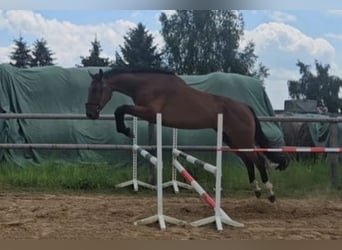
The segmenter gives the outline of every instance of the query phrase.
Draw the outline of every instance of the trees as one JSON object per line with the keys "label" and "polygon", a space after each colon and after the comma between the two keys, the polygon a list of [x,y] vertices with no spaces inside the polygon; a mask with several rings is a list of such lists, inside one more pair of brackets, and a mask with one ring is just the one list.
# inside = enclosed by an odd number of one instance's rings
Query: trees
{"label": "trees", "polygon": [[341,112],[342,108],[342,101],[339,97],[339,91],[342,86],[342,81],[339,77],[335,76],[329,74],[330,64],[323,65],[316,60],[315,62],[316,76],[310,70],[310,65],[307,65],[300,61],[298,61],[296,65],[299,67],[299,71],[301,75],[300,79],[296,81],[292,80],[288,80],[288,87],[289,93],[292,99],[305,99],[316,100],[319,105],[327,108],[329,112],[333,113],[337,113]]}
{"label": "trees", "polygon": [[167,62],[180,74],[203,74],[215,71],[231,72],[258,77],[262,79],[268,76],[268,69],[260,63],[258,69],[254,68],[257,61],[257,57],[254,52],[255,46],[253,42],[249,42],[245,48],[241,51],[239,47],[240,40],[243,35],[244,24],[242,15],[239,12],[230,10],[179,10],[169,17],[164,13],[161,14],[160,19],[162,27],[162,32],[165,42],[164,52]]}
{"label": "trees", "polygon": [[42,38],[37,40],[33,43],[33,47],[32,51],[28,47],[22,36],[20,36],[18,40],[14,39],[15,46],[14,51],[10,55],[10,59],[14,61],[14,62],[9,63],[16,67],[23,68],[41,66],[53,65],[53,60],[52,55],[54,54],[47,46],[47,41]]}
{"label": "trees", "polygon": [[133,29],[130,29],[126,36],[124,36],[124,45],[120,47],[121,52],[122,56],[118,53],[116,53],[116,60],[115,64],[120,65],[124,64],[129,65],[134,67],[138,66],[151,67],[160,67],[162,63],[161,54],[157,52],[157,47],[153,45],[153,35],[149,34],[145,27],[142,23],[138,23],[137,27]]}
{"label": "trees", "polygon": [[31,63],[32,57],[30,54],[30,50],[27,45],[22,36],[20,36],[18,40],[16,39],[14,39],[14,41],[15,45],[14,50],[10,55],[10,59],[14,61],[15,62],[10,62],[10,64],[16,67],[20,68],[24,68],[29,67]]}
{"label": "trees", "polygon": [[100,57],[100,54],[102,51],[100,42],[98,41],[96,37],[95,38],[93,42],[91,42],[92,46],[92,49],[89,50],[90,54],[90,56],[89,57],[85,57],[81,56],[81,66],[79,65],[75,65],[79,67],[98,66],[102,67],[103,66],[109,66],[109,58],[104,58]]}
{"label": "trees", "polygon": [[32,54],[33,56],[30,64],[32,67],[39,66],[43,66],[54,65],[52,56],[54,53],[47,47],[47,43],[45,39],[41,38],[36,40],[33,45]]}

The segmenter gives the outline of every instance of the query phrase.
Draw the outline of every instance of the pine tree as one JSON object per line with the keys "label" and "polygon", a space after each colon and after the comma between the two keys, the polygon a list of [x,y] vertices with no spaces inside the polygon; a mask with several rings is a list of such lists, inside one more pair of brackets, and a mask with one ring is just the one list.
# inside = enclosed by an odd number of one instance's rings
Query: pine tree
{"label": "pine tree", "polygon": [[34,47],[32,51],[33,57],[31,62],[31,66],[33,67],[38,66],[43,66],[54,65],[53,62],[54,58],[53,60],[52,55],[55,54],[51,52],[51,50],[47,47],[47,43],[45,39],[41,38],[40,40],[38,39],[33,43]]}
{"label": "pine tree", "polygon": [[93,42],[91,42],[92,46],[92,49],[89,50],[90,54],[90,56],[89,57],[85,57],[81,56],[81,62],[82,66],[76,65],[79,67],[98,66],[100,67],[109,65],[109,58],[104,58],[100,57],[100,53],[102,52],[100,41],[99,42],[95,36],[95,38]]}
{"label": "pine tree", "polygon": [[162,61],[161,54],[157,52],[157,47],[153,45],[153,35],[149,34],[145,27],[142,23],[138,23],[137,27],[133,29],[130,29],[126,36],[124,36],[124,46],[120,46],[122,57],[116,52],[116,65],[120,65],[124,64],[129,65],[135,67],[161,67]]}
{"label": "pine tree", "polygon": [[21,35],[17,41],[16,39],[14,40],[15,46],[14,50],[10,55],[10,59],[15,62],[10,62],[10,64],[16,67],[21,68],[26,68],[30,66],[32,58],[30,54],[30,50],[27,46],[26,42],[24,42],[23,38]]}

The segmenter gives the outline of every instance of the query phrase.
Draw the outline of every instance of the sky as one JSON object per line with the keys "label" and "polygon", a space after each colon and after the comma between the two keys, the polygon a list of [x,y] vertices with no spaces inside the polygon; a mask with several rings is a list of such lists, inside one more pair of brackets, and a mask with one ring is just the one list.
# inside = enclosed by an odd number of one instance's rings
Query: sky
{"label": "sky", "polygon": [[[330,64],[330,73],[342,78],[342,10],[245,10],[241,11],[245,24],[245,32],[240,44],[242,49],[248,41],[252,41],[256,44],[255,51],[259,61],[269,69],[270,76],[265,80],[265,89],[274,109],[284,109],[284,100],[289,99],[287,80],[298,80],[300,76],[296,64],[298,60],[313,66],[316,59],[322,64]],[[101,43],[103,51],[101,56],[113,59],[119,45],[123,45],[123,38],[131,28],[135,27],[138,22],[142,22],[153,36],[155,44],[159,47],[163,47],[163,39],[160,33],[161,26],[159,21],[159,17],[162,10],[105,10],[101,9],[67,10],[56,9],[52,10],[34,10],[2,9],[0,13],[0,63],[6,63],[10,62],[9,55],[13,49],[13,41],[21,35],[30,47],[34,40],[42,38],[46,39],[48,46],[55,54],[55,63],[59,66],[68,68],[80,63],[80,56],[88,56],[91,43],[96,36]],[[173,13],[172,9],[163,11],[169,15]]]}

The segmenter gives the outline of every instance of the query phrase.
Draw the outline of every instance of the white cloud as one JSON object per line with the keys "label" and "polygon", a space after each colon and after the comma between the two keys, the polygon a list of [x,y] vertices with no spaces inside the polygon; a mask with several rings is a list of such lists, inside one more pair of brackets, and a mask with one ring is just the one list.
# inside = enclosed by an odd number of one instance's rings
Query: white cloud
{"label": "white cloud", "polygon": [[11,52],[12,48],[12,46],[7,46],[9,47],[0,47],[0,62],[8,63],[10,61],[9,56]]}
{"label": "white cloud", "polygon": [[276,22],[286,23],[289,22],[295,22],[297,20],[296,17],[296,16],[288,14],[288,13],[276,11],[274,13],[273,11],[270,15],[271,20],[272,20]]}
{"label": "white cloud", "polygon": [[329,9],[328,14],[335,15],[342,15],[342,10],[330,10]]}
{"label": "white cloud", "polygon": [[[19,32],[24,36],[22,37],[31,36],[37,38],[41,38],[42,37],[46,39],[49,47],[55,54],[57,64],[64,67],[71,67],[80,63],[80,56],[88,56],[91,46],[90,42],[94,40],[95,34],[101,43],[104,52],[101,56],[113,58],[118,45],[122,44],[123,36],[128,32],[129,28],[133,28],[136,24],[125,20],[119,20],[109,23],[102,23],[91,25],[78,25],[64,21],[59,21],[55,19],[46,19],[40,14],[29,11],[7,11],[0,12],[0,29],[4,29],[10,31],[14,36],[18,36]],[[4,57],[5,52],[8,59],[8,50],[2,48],[0,51],[0,58]]]}
{"label": "white cloud", "polygon": [[334,65],[335,57],[335,49],[328,41],[322,38],[314,38],[307,35],[292,26],[282,23],[271,22],[259,25],[255,29],[245,32],[245,37],[241,44],[242,47],[245,46],[247,41],[253,40],[256,47],[255,52],[259,57],[259,61],[263,63],[270,71],[270,75],[265,81],[265,85],[266,91],[275,109],[283,109],[284,105],[284,100],[289,99],[287,84],[287,80],[296,80],[300,77],[296,63],[299,60],[307,64],[313,64],[315,59],[320,61],[325,64],[329,64]]}
{"label": "white cloud", "polygon": [[328,33],[324,35],[326,37],[335,39],[340,40],[342,41],[342,34],[338,34]]}
{"label": "white cloud", "polygon": [[335,49],[328,41],[322,38],[313,38],[303,33],[292,26],[281,23],[272,22],[268,23],[265,23],[258,26],[253,30],[245,32],[245,37],[241,44],[243,46],[250,40],[254,41],[256,48],[255,52],[263,63],[267,65],[288,67],[289,63],[295,65],[296,61],[299,60],[310,63],[317,59],[325,63],[330,63],[333,61],[335,54]]}

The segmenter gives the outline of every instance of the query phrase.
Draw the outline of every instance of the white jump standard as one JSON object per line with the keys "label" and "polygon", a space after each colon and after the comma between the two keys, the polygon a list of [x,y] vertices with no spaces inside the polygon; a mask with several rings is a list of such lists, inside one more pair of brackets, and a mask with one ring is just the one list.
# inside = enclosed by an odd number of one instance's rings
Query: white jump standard
{"label": "white jump standard", "polygon": [[137,151],[138,150],[134,149],[134,145],[137,145],[138,143],[138,128],[137,130],[138,125],[138,121],[137,117],[133,117],[133,134],[136,136],[133,138],[133,148],[132,152],[133,156],[132,171],[132,180],[127,181],[116,185],[116,188],[121,188],[133,185],[134,191],[136,191],[137,193],[139,185],[146,188],[152,189],[156,189],[157,188],[153,185],[138,180],[137,175]]}
{"label": "white jump standard", "polygon": [[[177,149],[177,145],[174,140],[173,147],[173,154],[175,157],[173,160],[173,165],[181,174],[190,185],[198,192],[201,197],[210,207],[214,209],[215,214],[213,216],[196,221],[190,224],[196,227],[214,222],[216,222],[216,226],[219,231],[223,230],[222,223],[232,226],[237,227],[243,227],[244,225],[231,219],[223,210],[221,207],[221,188],[222,166],[222,150],[223,118],[222,114],[218,114],[217,141],[216,166],[210,164],[202,161],[183,152]],[[215,200],[211,198],[208,194],[188,172],[184,168],[177,159],[177,156],[180,156],[189,162],[202,167],[206,170],[210,172],[215,175],[216,182],[215,187]]]}
{"label": "white jump standard", "polygon": [[166,229],[165,221],[174,224],[186,224],[186,222],[163,214],[163,198],[162,175],[162,170],[163,166],[162,157],[162,129],[161,114],[157,113],[157,157],[152,156],[150,153],[136,145],[133,146],[133,149],[155,166],[157,169],[157,214],[137,221],[134,223],[135,225],[142,224],[150,224],[155,222],[159,222],[160,227],[162,230]]}

